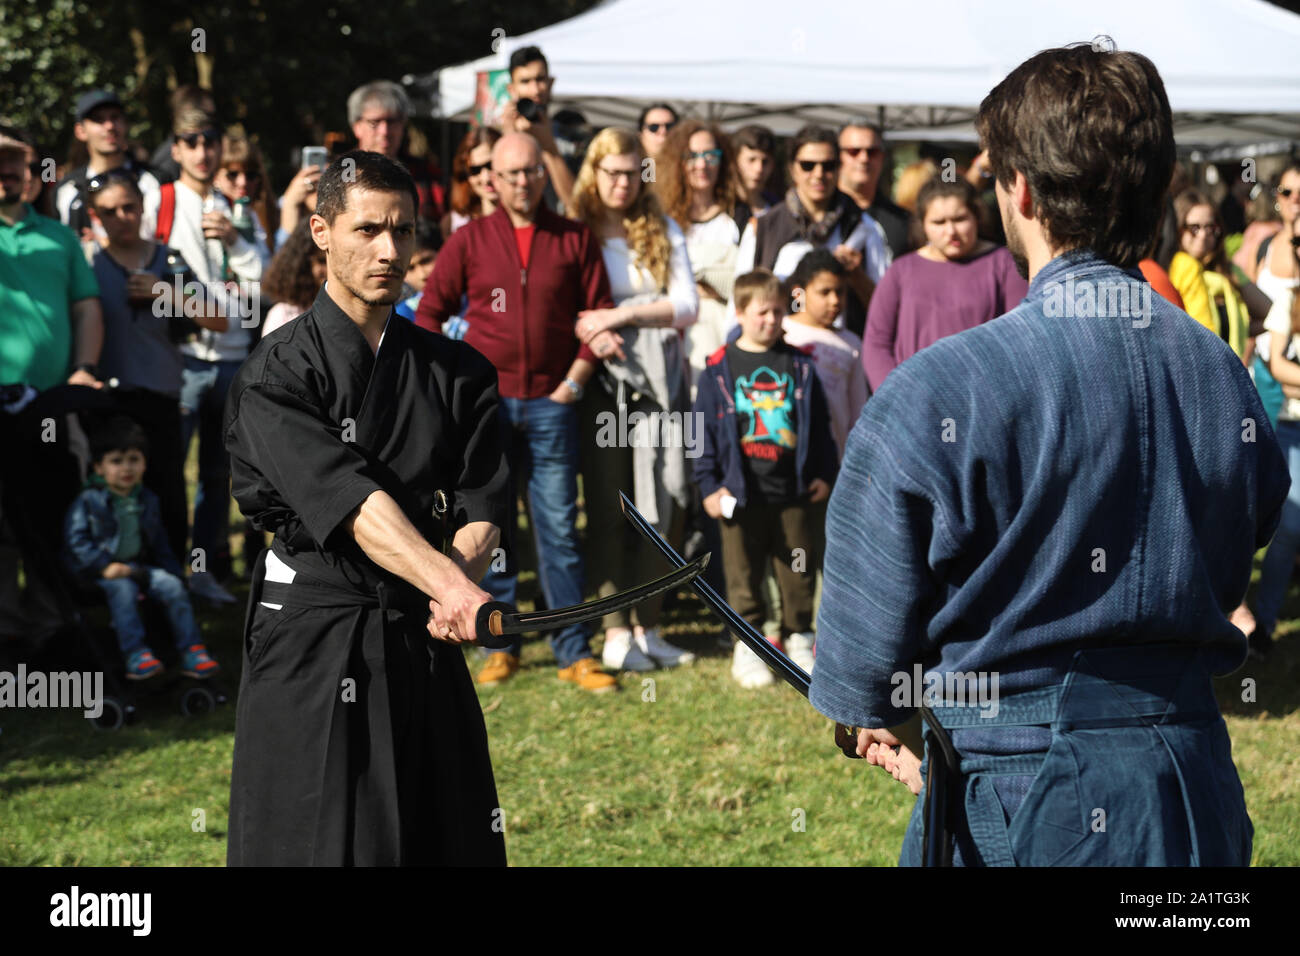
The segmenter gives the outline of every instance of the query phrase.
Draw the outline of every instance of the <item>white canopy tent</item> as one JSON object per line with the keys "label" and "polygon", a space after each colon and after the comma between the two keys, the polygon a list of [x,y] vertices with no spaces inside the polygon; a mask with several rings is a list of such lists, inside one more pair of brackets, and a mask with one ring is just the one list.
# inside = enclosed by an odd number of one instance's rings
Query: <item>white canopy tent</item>
{"label": "white canopy tent", "polygon": [[980,101],[1012,68],[1039,50],[1109,35],[1118,47],[1150,56],[1164,78],[1181,144],[1209,146],[1300,140],[1300,17],[1259,0],[1092,0],[1088,3],[1034,0],[935,0],[919,5],[885,0],[607,0],[586,13],[530,33],[501,39],[494,55],[436,72],[435,117],[467,119],[473,111],[477,72],[505,68],[513,50],[530,44],[542,48],[555,80],[554,103],[579,109],[593,125],[633,124],[641,107],[662,100],[730,127],[759,121],[784,134],[811,120],[836,125],[851,116],[867,116],[881,123],[892,137],[911,139],[973,139],[971,122]]}

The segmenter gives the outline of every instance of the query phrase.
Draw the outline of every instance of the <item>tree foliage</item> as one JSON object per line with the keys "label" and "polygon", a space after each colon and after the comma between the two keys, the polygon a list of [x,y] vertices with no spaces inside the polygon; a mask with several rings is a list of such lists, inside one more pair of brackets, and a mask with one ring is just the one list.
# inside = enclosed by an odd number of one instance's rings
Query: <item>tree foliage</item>
{"label": "tree foliage", "polygon": [[126,102],[131,137],[151,149],[169,135],[168,95],[180,84],[210,85],[225,123],[241,123],[261,147],[269,163],[283,167],[295,145],[320,142],[326,130],[346,131],[346,95],[367,80],[422,73],[489,54],[495,27],[514,36],[575,15],[592,6],[592,0],[534,0],[528,5],[492,0],[243,0],[232,2],[159,0],[4,0],[0,5],[0,118],[33,132],[45,153],[63,163],[72,140],[73,106],[80,92],[101,86],[116,90]]}

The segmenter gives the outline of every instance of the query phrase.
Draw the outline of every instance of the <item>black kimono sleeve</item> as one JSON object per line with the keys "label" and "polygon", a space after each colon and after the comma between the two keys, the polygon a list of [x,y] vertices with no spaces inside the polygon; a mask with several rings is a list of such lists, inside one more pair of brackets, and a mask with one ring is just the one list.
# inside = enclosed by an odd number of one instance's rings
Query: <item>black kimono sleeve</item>
{"label": "black kimono sleeve", "polygon": [[458,528],[475,521],[488,521],[504,532],[509,522],[509,474],[506,453],[506,425],[499,413],[497,374],[490,362],[474,349],[457,342],[460,351],[452,393],[451,409],[462,451],[462,455],[453,508],[454,526]]}
{"label": "black kimono sleeve", "polygon": [[226,445],[231,457],[232,491],[245,514],[256,521],[259,514],[283,506],[295,514],[315,542],[324,547],[343,521],[372,493],[382,489],[369,472],[368,463],[356,447],[343,439],[343,424],[330,421],[324,411],[293,386],[261,380],[232,391],[227,416]]}

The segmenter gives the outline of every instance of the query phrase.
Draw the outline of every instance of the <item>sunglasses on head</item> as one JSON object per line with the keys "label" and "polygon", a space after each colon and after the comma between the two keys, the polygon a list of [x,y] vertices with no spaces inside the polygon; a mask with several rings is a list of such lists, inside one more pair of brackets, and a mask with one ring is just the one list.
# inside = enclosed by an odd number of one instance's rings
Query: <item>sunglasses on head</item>
{"label": "sunglasses on head", "polygon": [[642,129],[655,134],[662,132],[669,133],[676,124],[676,121],[667,123],[651,123],[643,125]]}
{"label": "sunglasses on head", "polygon": [[130,186],[134,183],[124,174],[117,172],[112,172],[107,174],[94,177],[89,180],[86,186],[86,195],[93,196],[109,186],[120,185]]}
{"label": "sunglasses on head", "polygon": [[874,159],[882,156],[884,152],[883,147],[875,146],[869,147],[841,147],[840,152],[852,158],[856,158],[865,151],[869,159]]}
{"label": "sunglasses on head", "polygon": [[217,145],[220,141],[220,132],[210,129],[194,133],[182,134],[177,134],[175,138],[177,142],[185,144],[187,148],[193,149],[197,147],[200,141],[206,146]]}
{"label": "sunglasses on head", "polygon": [[838,168],[839,164],[837,160],[814,161],[810,160],[798,160],[797,164],[803,172],[810,173],[820,167],[827,172],[835,172]]}

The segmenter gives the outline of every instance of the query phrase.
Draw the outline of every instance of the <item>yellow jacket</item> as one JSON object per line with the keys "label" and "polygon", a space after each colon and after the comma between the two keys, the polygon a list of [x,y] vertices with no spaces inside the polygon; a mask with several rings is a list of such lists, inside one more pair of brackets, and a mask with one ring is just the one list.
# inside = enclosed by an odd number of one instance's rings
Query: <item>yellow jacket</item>
{"label": "yellow jacket", "polygon": [[1243,355],[1249,339],[1249,314],[1244,300],[1228,280],[1217,272],[1205,270],[1199,261],[1179,250],[1171,260],[1168,272],[1170,280],[1181,296],[1187,313],[1222,338],[1219,314],[1213,304],[1221,297],[1224,304],[1223,312],[1228,324],[1227,342],[1239,357]]}

